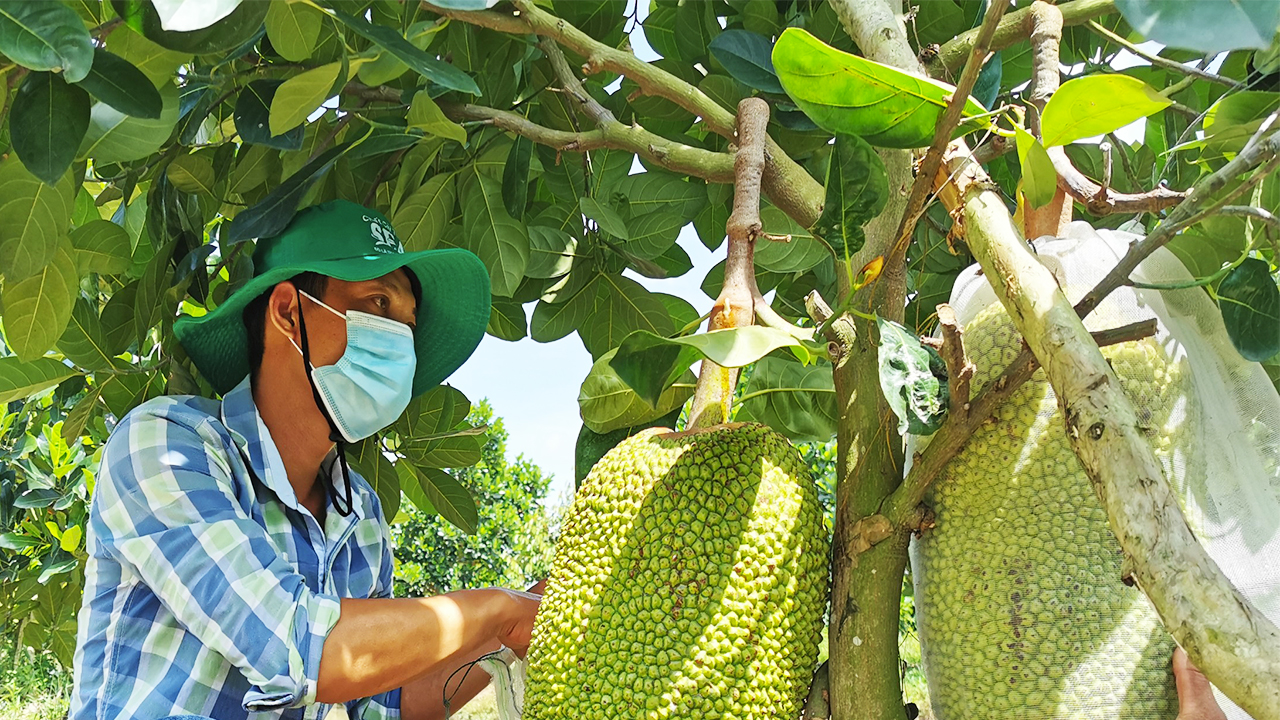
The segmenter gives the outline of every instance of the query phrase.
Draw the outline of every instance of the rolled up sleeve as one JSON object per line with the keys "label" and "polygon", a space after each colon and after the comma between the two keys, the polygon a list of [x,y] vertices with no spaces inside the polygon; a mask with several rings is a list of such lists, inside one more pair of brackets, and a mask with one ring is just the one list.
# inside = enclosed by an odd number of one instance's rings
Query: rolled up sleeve
{"label": "rolled up sleeve", "polygon": [[168,417],[143,414],[127,417],[114,432],[104,451],[92,521],[100,544],[152,591],[184,628],[242,672],[252,687],[242,700],[245,710],[256,713],[314,703],[323,644],[340,616],[340,598],[312,591],[241,502],[247,490],[232,476],[222,452],[223,441],[208,423],[183,424]]}

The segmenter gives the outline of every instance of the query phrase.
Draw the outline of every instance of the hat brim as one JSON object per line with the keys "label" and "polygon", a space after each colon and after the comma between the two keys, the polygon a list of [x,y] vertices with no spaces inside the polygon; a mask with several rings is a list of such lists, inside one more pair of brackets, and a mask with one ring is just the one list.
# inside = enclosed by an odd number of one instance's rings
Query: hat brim
{"label": "hat brim", "polygon": [[247,331],[242,318],[243,310],[251,301],[276,284],[306,271],[346,281],[361,281],[380,277],[403,267],[415,273],[421,289],[414,335],[417,363],[412,393],[416,396],[441,383],[463,364],[479,345],[489,321],[491,304],[490,282],[486,268],[477,256],[466,250],[450,248],[399,254],[375,255],[312,262],[274,269],[251,279],[214,310],[201,317],[182,316],[175,323],[173,331],[195,365],[219,395],[227,393],[249,374]]}

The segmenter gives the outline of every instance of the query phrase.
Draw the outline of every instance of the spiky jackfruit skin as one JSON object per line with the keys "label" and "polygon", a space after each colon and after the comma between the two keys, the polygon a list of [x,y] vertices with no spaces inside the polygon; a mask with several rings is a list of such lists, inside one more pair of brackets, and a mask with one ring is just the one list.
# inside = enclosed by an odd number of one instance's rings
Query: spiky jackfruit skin
{"label": "spiky jackfruit skin", "polygon": [[[1172,720],[1178,713],[1170,667],[1173,645],[1142,592],[1121,583],[1121,551],[1093,488],[1068,443],[1055,396],[1040,370],[983,425],[935,481],[927,501],[936,513],[936,527],[917,540],[913,552],[919,627],[933,707],[939,720],[986,720],[1008,716],[1036,720]],[[1103,349],[1136,407],[1158,459],[1167,465],[1183,440],[1187,410],[1181,370],[1152,338]],[[977,369],[972,386],[978,389],[998,375],[1019,352],[1020,339],[1004,310],[998,304],[978,315],[965,329],[965,345]]]}
{"label": "spiky jackfruit skin", "polygon": [[828,544],[816,489],[798,452],[781,436],[761,425],[729,425],[693,433],[673,434],[661,429],[646,430],[615,447],[598,462],[579,489],[564,524],[545,595],[533,629],[523,716],[527,720],[655,720],[682,718],[709,720],[791,720],[798,715],[816,663],[828,582]]}

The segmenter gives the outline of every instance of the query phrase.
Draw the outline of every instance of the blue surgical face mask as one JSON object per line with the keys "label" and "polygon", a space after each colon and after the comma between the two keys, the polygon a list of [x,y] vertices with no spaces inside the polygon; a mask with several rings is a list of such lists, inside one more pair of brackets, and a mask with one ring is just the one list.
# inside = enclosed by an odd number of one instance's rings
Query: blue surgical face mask
{"label": "blue surgical face mask", "polygon": [[[348,442],[357,442],[385,428],[398,418],[411,400],[416,361],[413,333],[409,325],[364,312],[348,310],[345,315],[306,293],[299,291],[314,303],[345,319],[347,330],[346,350],[336,364],[318,367],[311,365],[311,376],[318,396],[340,434]],[[303,350],[293,343],[301,355]]]}

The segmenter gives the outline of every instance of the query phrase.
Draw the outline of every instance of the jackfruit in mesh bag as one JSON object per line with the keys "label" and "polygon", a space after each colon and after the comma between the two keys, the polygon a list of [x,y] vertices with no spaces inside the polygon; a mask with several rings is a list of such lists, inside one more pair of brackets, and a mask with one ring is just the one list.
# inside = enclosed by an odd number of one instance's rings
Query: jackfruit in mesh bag
{"label": "jackfruit in mesh bag", "polygon": [[[1174,720],[1178,710],[1170,662],[1174,645],[1143,593],[1120,582],[1122,555],[1097,496],[1068,443],[1053,391],[1040,371],[986,422],[934,482],[927,500],[936,514],[936,527],[911,543],[918,623],[933,708],[938,720],[982,720],[1014,714],[1028,720]],[[1123,287],[1112,294],[1084,322],[1091,332],[1156,318],[1156,336],[1103,349],[1135,406],[1154,450],[1199,540],[1235,586],[1272,622],[1280,620],[1280,398],[1260,365],[1241,359],[1226,336],[1219,310],[1203,289],[1155,290]],[[966,348],[977,369],[972,385],[976,392],[1000,373],[1020,350],[1020,338],[986,279],[974,265],[959,276],[950,300],[965,331]],[[1073,303],[1095,285],[1140,236],[1075,223],[1059,238],[1044,237],[1032,245]],[[1141,284],[1173,284],[1193,279],[1175,256],[1162,248],[1141,264],[1132,277]],[[1232,720],[1249,718],[1219,693],[1218,699]],[[909,437],[908,458],[928,441]]]}

